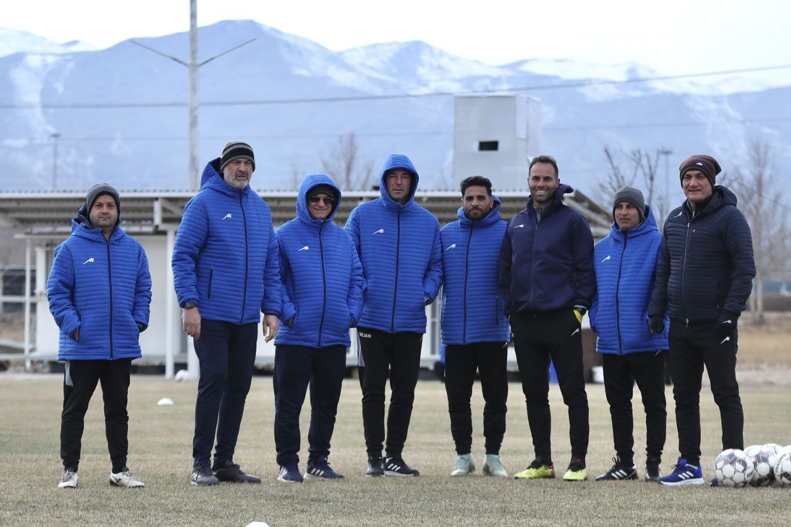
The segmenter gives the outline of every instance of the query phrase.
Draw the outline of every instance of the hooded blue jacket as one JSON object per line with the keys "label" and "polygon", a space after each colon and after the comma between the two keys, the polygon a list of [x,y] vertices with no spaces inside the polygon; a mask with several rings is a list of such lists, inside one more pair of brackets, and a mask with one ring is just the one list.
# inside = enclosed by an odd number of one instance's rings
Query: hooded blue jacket
{"label": "hooded blue jacket", "polygon": [[219,158],[208,164],[203,172],[200,192],[187,203],[177,234],[172,259],[175,288],[180,306],[189,301],[197,302],[202,318],[240,324],[259,323],[262,313],[279,316],[281,307],[278,250],[269,207],[249,186],[239,190],[227,184],[219,172]]}
{"label": "hooded blue jacket", "polygon": [[756,273],[750,227],[742,214],[736,207],[737,197],[724,186],[715,186],[712,195],[699,211],[694,214],[686,201],[682,206],[672,211],[666,220],[657,273],[657,280],[648,315],[669,313],[671,319],[693,324],[699,323],[712,324],[726,311],[738,315],[746,309],[746,302],[752,290],[752,281]]}
{"label": "hooded blue jacket", "polygon": [[593,240],[590,228],[585,218],[580,214],[562,203],[562,196],[573,191],[568,185],[560,184],[554,195],[554,201],[543,207],[542,219],[537,224],[532,197],[528,199],[527,207],[510,220],[501,248],[499,279],[501,293],[505,301],[505,311],[508,316],[520,312],[537,313],[581,306],[589,310],[595,290],[595,279],[593,271]]}
{"label": "hooded blue jacket", "polygon": [[463,345],[480,342],[507,342],[510,338],[510,327],[504,312],[503,300],[498,288],[498,267],[499,251],[507,225],[500,215],[501,201],[493,195],[494,206],[486,216],[479,220],[470,220],[464,213],[463,208],[459,208],[457,214],[459,219],[444,226],[440,231],[443,262],[444,284],[442,290],[442,315],[441,320],[442,342],[447,345]]}
{"label": "hooded blue jacket", "polygon": [[[439,221],[428,211],[413,201],[420,177],[407,156],[395,154],[388,157],[384,165],[380,180],[381,197],[358,206],[351,212],[345,228],[351,235],[359,254],[366,282],[363,311],[359,326],[372,328],[387,332],[408,332],[425,333],[426,325],[425,306],[436,298],[442,281],[442,271]],[[389,171],[398,168],[409,170],[414,176],[407,204],[401,205],[389,196],[384,175]]]}
{"label": "hooded blue jacket", "polygon": [[[117,224],[109,240],[105,239],[101,228],[92,229],[86,205],[82,205],[72,223],[72,235],[55,249],[54,261],[47,281],[47,291],[50,309],[60,330],[58,360],[110,360],[142,357],[139,343],[140,325],[145,329],[149,322],[151,295],[151,279],[146,254],[141,244],[124,232]],[[79,341],[74,339],[74,332],[79,329]]]}
{"label": "hooded blue jacket", "polygon": [[646,220],[638,226],[628,230],[626,234],[613,222],[610,234],[594,246],[594,262],[597,290],[589,313],[591,328],[598,333],[597,352],[621,355],[636,352],[654,352],[668,349],[667,333],[670,324],[667,319],[664,334],[649,334],[648,307],[655,284],[656,271],[662,235],[658,230],[652,210],[646,205]]}
{"label": "hooded blue jacket", "polygon": [[[341,191],[327,175],[309,175],[301,184],[296,204],[297,217],[278,228],[275,234],[278,242],[282,295],[281,325],[275,340],[276,345],[286,344],[318,348],[337,345],[350,346],[349,329],[357,324],[362,312],[362,299],[364,282],[362,268],[353,241],[345,230],[331,221],[341,202]],[[311,189],[319,185],[329,185],[334,189],[335,199],[331,214],[324,220],[314,219],[310,214],[307,202]]]}

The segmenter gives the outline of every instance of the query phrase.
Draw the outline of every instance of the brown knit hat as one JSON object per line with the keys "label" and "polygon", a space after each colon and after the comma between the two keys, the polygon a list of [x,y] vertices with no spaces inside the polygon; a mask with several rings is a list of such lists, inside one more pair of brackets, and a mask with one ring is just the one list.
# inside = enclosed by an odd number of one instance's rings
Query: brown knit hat
{"label": "brown knit hat", "polygon": [[721,168],[717,161],[713,157],[706,155],[693,155],[680,164],[680,178],[683,182],[683,177],[685,173],[691,170],[699,170],[709,181],[712,187],[714,187],[717,175],[721,172]]}

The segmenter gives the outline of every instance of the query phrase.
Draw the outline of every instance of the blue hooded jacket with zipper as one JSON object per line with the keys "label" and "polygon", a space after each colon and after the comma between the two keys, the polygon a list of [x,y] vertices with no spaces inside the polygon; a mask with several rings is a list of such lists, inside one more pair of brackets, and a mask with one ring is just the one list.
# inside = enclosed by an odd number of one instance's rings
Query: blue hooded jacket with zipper
{"label": "blue hooded jacket with zipper", "polygon": [[568,185],[560,184],[555,193],[553,202],[543,207],[542,219],[537,224],[532,196],[528,200],[527,207],[510,220],[500,252],[499,284],[505,303],[505,311],[508,316],[520,312],[535,313],[552,311],[579,306],[589,309],[595,289],[595,279],[593,271],[593,240],[591,231],[586,219],[580,214],[562,203],[562,196],[573,191]]}
{"label": "blue hooded jacket with zipper", "polygon": [[507,342],[510,338],[510,326],[504,312],[503,300],[498,288],[498,271],[499,251],[507,225],[500,215],[501,201],[493,195],[494,206],[486,216],[479,220],[470,220],[464,213],[463,207],[458,209],[457,215],[459,219],[444,226],[440,231],[443,262],[444,284],[442,290],[442,306],[441,327],[443,344],[460,345],[482,342]]}
{"label": "blue hooded jacket with zipper", "polygon": [[[407,156],[395,154],[388,157],[384,165],[380,180],[380,197],[357,207],[351,212],[345,228],[352,238],[358,251],[366,281],[363,310],[359,325],[387,332],[407,332],[426,333],[426,321],[425,306],[437,297],[442,280],[442,270],[439,221],[428,211],[413,201],[420,176]],[[393,200],[388,193],[385,178],[386,172],[399,168],[407,170],[414,175],[408,200],[404,205]]]}
{"label": "blue hooded jacket with zipper", "polygon": [[[123,231],[117,224],[109,240],[104,237],[101,228],[91,228],[86,204],[82,205],[72,223],[72,235],[55,249],[53,264],[47,282],[47,292],[50,310],[60,330],[58,360],[108,360],[141,358],[138,323],[145,329],[149,322],[151,295],[151,279],[147,258],[142,245]],[[79,341],[75,340],[74,333],[79,328]]]}
{"label": "blue hooded jacket with zipper", "polygon": [[594,246],[594,262],[597,290],[589,314],[591,327],[598,335],[597,352],[622,355],[637,352],[654,352],[668,349],[668,319],[663,334],[649,334],[648,307],[655,284],[656,270],[662,238],[650,207],[646,206],[646,218],[643,223],[625,233],[613,222],[610,234]]}
{"label": "blue hooded jacket with zipper", "polygon": [[202,318],[239,324],[259,323],[262,312],[268,315],[279,315],[281,307],[278,250],[269,207],[248,185],[243,189],[237,189],[227,184],[219,172],[220,158],[209,163],[203,172],[200,191],[187,204],[177,233],[172,260],[174,284],[180,306],[190,300],[197,303]]}
{"label": "blue hooded jacket with zipper", "polygon": [[[275,340],[275,345],[293,345],[317,348],[338,345],[350,346],[349,329],[357,324],[362,312],[362,298],[364,283],[362,268],[352,239],[344,229],[331,221],[341,202],[341,191],[327,175],[310,175],[301,183],[296,204],[297,217],[283,225],[275,232],[279,247],[279,258],[282,287],[281,325]],[[330,215],[324,220],[311,218],[307,202],[311,189],[319,185],[330,185],[334,190],[335,198]]]}

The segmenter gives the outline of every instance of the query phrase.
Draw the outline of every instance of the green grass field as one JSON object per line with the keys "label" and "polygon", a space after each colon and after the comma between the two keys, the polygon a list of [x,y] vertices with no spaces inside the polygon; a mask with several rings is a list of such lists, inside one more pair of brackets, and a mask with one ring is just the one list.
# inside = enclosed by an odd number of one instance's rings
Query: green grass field
{"label": "green grass field", "polygon": [[[130,394],[130,467],[146,484],[145,490],[119,489],[108,485],[110,466],[104,434],[101,395],[95,394],[86,421],[78,490],[57,489],[62,468],[59,457],[59,418],[62,401],[61,375],[32,376],[0,374],[0,525],[80,525],[244,526],[256,520],[274,527],[295,526],[572,525],[603,526],[674,525],[784,525],[789,519],[791,488],[729,489],[704,486],[671,488],[640,481],[602,483],[591,480],[611,466],[613,454],[609,416],[602,385],[588,385],[591,413],[591,436],[588,464],[590,481],[570,484],[559,479],[535,481],[497,480],[475,474],[463,479],[448,476],[455,460],[443,384],[435,381],[420,381],[404,459],[423,474],[418,478],[364,478],[366,459],[362,430],[359,383],[346,380],[336,425],[331,462],[346,478],[339,482],[310,481],[300,485],[278,483],[273,438],[274,407],[271,377],[254,378],[235,459],[244,469],[265,479],[261,485],[224,485],[201,489],[190,485],[192,427],[196,382],[176,383],[157,376],[134,376]],[[745,444],[775,442],[784,445],[791,443],[788,387],[754,385],[741,387],[746,417]],[[501,455],[510,474],[523,469],[533,458],[521,385],[510,383],[508,427]],[[711,478],[713,461],[720,449],[719,415],[707,387],[702,394],[703,459],[704,475]],[[551,389],[553,457],[561,475],[569,458],[567,415],[556,385]],[[672,396],[668,387],[668,438],[662,468],[667,474],[678,455]],[[480,466],[483,455],[480,387],[475,385],[473,455]],[[641,479],[644,466],[644,416],[637,402],[636,453]],[[307,437],[308,405],[303,413],[302,437]],[[156,406],[161,397],[173,398],[175,406]],[[303,442],[303,471],[307,447]]]}

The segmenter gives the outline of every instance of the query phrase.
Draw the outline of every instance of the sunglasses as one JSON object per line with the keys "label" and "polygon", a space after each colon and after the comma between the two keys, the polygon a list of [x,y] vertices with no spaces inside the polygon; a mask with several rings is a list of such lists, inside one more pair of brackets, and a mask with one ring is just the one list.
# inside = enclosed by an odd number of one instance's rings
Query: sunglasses
{"label": "sunglasses", "polygon": [[311,204],[319,204],[317,203],[322,202],[325,204],[330,206],[334,203],[334,199],[329,197],[312,196],[311,195],[309,199]]}

